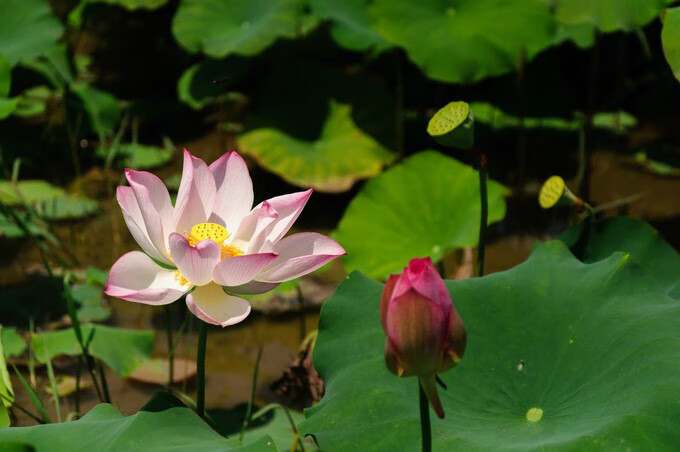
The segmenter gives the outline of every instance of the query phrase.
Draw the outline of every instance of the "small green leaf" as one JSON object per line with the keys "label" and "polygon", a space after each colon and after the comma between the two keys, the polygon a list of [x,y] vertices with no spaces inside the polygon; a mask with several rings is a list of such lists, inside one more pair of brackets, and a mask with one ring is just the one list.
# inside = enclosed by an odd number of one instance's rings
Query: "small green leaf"
{"label": "small green leaf", "polygon": [[661,36],[664,54],[672,70],[675,77],[680,81],[680,7],[666,9],[663,18],[663,27]]}
{"label": "small green leaf", "polygon": [[[0,408],[9,407],[11,406],[14,399],[14,392],[9,374],[5,357],[8,356],[4,349],[4,340],[5,336],[4,329],[0,324],[0,405],[3,405]],[[0,428],[2,428],[1,422],[0,420]]]}
{"label": "small green leaf", "polygon": [[605,33],[619,30],[629,31],[645,25],[656,17],[665,5],[670,4],[674,0],[629,0],[625,1],[617,0],[556,0],[552,2],[555,8],[555,16],[558,22],[570,25],[583,24],[592,24]]}
{"label": "small green leaf", "polygon": [[[137,170],[146,170],[160,167],[170,162],[174,154],[174,150],[170,146],[161,147],[136,143],[122,143],[116,148],[115,157],[116,166],[122,168],[129,168]],[[105,159],[110,151],[108,147],[101,147],[97,149],[97,156]]]}
{"label": "small green leaf", "polygon": [[83,0],[90,3],[105,3],[111,5],[119,6],[127,9],[132,11],[140,9],[152,10],[157,9],[166,4],[169,0]]}
{"label": "small green leaf", "polygon": [[[154,332],[150,330],[133,330],[99,325],[85,324],[81,326],[83,337],[88,339],[92,335],[89,351],[91,355],[101,360],[121,376],[126,376],[133,372],[140,364],[149,359],[153,346]],[[81,354],[81,347],[72,328],[33,335],[32,344],[36,359],[41,363],[60,355],[77,356]],[[48,356],[45,355],[45,349],[42,342],[42,337],[45,337],[48,347]],[[94,328],[94,334],[90,333]]]}
{"label": "small green leaf", "polygon": [[348,190],[357,180],[372,177],[379,173],[383,167],[394,159],[393,152],[385,148],[374,139],[357,128],[351,116],[351,106],[331,101],[328,116],[318,139],[312,142],[303,141],[287,135],[278,130],[267,128],[254,130],[238,137],[239,148],[244,154],[251,155],[265,168],[277,174],[290,183],[303,187],[312,187],[324,192],[340,192]]}
{"label": "small green leaf", "polygon": [[65,195],[37,202],[34,206],[36,211],[46,220],[68,220],[77,219],[89,216],[95,213],[98,209],[97,202],[91,199],[83,197],[70,195]]}
{"label": "small green leaf", "polygon": [[26,341],[24,339],[18,332],[15,327],[0,326],[0,340],[2,344],[5,359],[19,356],[23,354],[27,347]]}
{"label": "small green leaf", "polygon": [[[381,278],[393,273],[401,271],[411,258],[430,256],[436,262],[455,249],[476,245],[479,233],[480,211],[478,176],[474,169],[435,151],[424,151],[411,156],[365,184],[357,196],[352,200],[339,224],[336,238],[348,253],[344,261],[349,271],[358,269],[372,277]],[[495,181],[489,181],[488,189],[489,211],[489,224],[498,221],[505,216],[505,203],[503,198],[508,190]]]}
{"label": "small green leaf", "polygon": [[23,180],[19,181],[15,184],[9,181],[4,181],[0,180],[0,202],[14,206],[21,205],[25,202],[31,204],[64,196],[65,194],[64,190],[49,183],[43,180]]}
{"label": "small green leaf", "polygon": [[188,51],[192,53],[202,52],[214,58],[221,58],[231,54],[236,54],[249,56],[258,54],[279,38],[293,38],[302,33],[304,18],[303,14],[306,2],[302,0],[234,0],[227,2],[220,0],[182,0],[173,21],[172,30],[177,41]]}

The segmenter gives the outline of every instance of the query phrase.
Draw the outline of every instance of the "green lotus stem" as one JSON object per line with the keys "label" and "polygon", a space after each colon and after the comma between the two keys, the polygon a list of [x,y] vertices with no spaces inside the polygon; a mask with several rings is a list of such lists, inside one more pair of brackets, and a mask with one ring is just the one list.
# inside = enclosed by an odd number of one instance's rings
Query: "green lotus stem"
{"label": "green lotus stem", "polygon": [[419,381],[418,383],[419,391],[420,423],[421,423],[421,432],[422,452],[431,452],[432,448],[431,428],[429,408],[429,403],[424,391]]}
{"label": "green lotus stem", "polygon": [[205,419],[205,365],[207,336],[208,333],[207,328],[207,323],[201,321],[200,324],[197,351],[197,412],[201,418]]}
{"label": "green lotus stem", "polygon": [[262,346],[258,347],[258,352],[255,364],[252,380],[248,403],[246,413],[240,432],[239,437],[239,442],[240,444],[243,440],[244,435],[251,421],[252,409],[254,404],[254,400],[259,370],[259,366],[263,350]]}
{"label": "green lotus stem", "polygon": [[482,153],[480,157],[479,179],[480,183],[480,202],[481,208],[479,238],[478,245],[477,268],[477,276],[484,276],[485,244],[488,213],[487,178],[487,160],[486,155]]}
{"label": "green lotus stem", "polygon": [[60,404],[60,400],[55,376],[51,360],[49,354],[47,346],[47,342],[44,335],[42,336],[43,342],[43,346],[45,350],[46,362],[48,377],[50,383],[55,409],[58,424],[62,422]]}
{"label": "green lotus stem", "polygon": [[168,353],[168,386],[172,385],[174,381],[174,352],[173,331],[172,313],[170,305],[165,305],[166,325],[166,330]]}
{"label": "green lotus stem", "polygon": [[27,415],[40,424],[45,424],[46,422],[42,419],[36,415],[32,413],[27,409],[21,405],[15,400],[11,399],[4,394],[0,394],[0,399],[3,399],[8,402],[8,405],[11,404],[11,408],[16,408],[18,409]]}
{"label": "green lotus stem", "polygon": [[111,403],[111,400],[109,392],[105,370],[99,361],[97,361],[97,366],[101,381],[102,391],[104,398],[104,402],[107,403]]}
{"label": "green lotus stem", "polygon": [[75,394],[75,411],[77,416],[80,417],[80,385],[82,366],[82,355],[78,355],[77,359],[76,372],[76,378],[75,385],[76,389]]}

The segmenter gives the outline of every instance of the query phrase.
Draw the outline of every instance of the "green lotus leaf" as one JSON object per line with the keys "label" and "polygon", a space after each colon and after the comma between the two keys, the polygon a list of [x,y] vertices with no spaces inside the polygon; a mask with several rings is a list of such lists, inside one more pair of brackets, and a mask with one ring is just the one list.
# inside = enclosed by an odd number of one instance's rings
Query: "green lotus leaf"
{"label": "green lotus leaf", "polygon": [[235,94],[227,91],[227,87],[232,83],[242,78],[246,75],[248,67],[248,59],[233,57],[223,60],[205,60],[190,67],[183,73],[178,82],[178,98],[195,110],[199,110],[210,104],[231,99]]}
{"label": "green lotus leaf", "polygon": [[[99,325],[83,324],[81,327],[84,340],[92,337],[89,348],[90,355],[100,359],[121,376],[126,376],[133,372],[140,364],[149,359],[154,344],[154,332],[150,330],[133,330]],[[73,329],[68,329],[46,332],[32,336],[32,345],[36,359],[41,363],[60,355],[76,356],[81,354],[81,349]],[[47,355],[45,351],[45,342],[47,346]]]}
{"label": "green lotus leaf", "polygon": [[594,224],[592,229],[588,231],[588,235],[583,237],[584,227],[588,227],[586,223],[582,222],[566,231],[558,238],[563,241],[585,262],[592,263],[605,259],[613,253],[619,251],[628,253],[647,271],[666,293],[680,301],[680,275],[677,271],[680,267],[680,256],[676,250],[664,240],[654,228],[645,222],[625,217],[615,217]]}
{"label": "green lotus leaf", "polygon": [[[410,157],[367,183],[349,205],[337,229],[336,238],[348,253],[344,262],[349,271],[358,269],[372,277],[381,278],[391,273],[400,272],[413,256],[430,256],[436,262],[455,249],[476,245],[479,233],[480,209],[478,176],[474,169],[435,151],[423,151]],[[488,216],[489,224],[501,220],[505,214],[505,203],[503,198],[508,192],[502,185],[494,181],[489,181],[488,190],[489,211]]]}
{"label": "green lotus leaf", "polygon": [[0,120],[5,119],[15,111],[19,102],[18,98],[0,98]]}
{"label": "green lotus leaf", "polygon": [[62,26],[51,10],[48,0],[1,0],[0,5],[0,53],[13,65],[20,61],[27,61],[45,53],[53,47],[62,33]]}
{"label": "green lotus leaf", "polygon": [[[4,329],[2,325],[0,325],[0,409],[4,409],[6,407],[10,407],[14,400],[14,393],[6,362],[6,357],[7,355],[4,349]],[[9,425],[9,421],[4,419],[7,413],[3,413],[0,411],[0,429]]]}
{"label": "green lotus leaf", "polygon": [[676,78],[680,82],[680,7],[676,7],[667,9],[663,17],[663,27],[661,36],[664,54]]}
{"label": "green lotus leaf", "polygon": [[172,30],[177,41],[188,51],[192,53],[202,52],[212,57],[221,58],[230,54],[255,55],[261,52],[279,38],[293,38],[302,33],[305,20],[304,16],[305,0],[235,0],[227,2],[220,0],[182,0],[173,21]]}
{"label": "green lotus leaf", "polygon": [[[136,143],[121,143],[115,151],[115,165],[120,168],[129,168],[137,170],[145,170],[160,167],[166,164],[172,159],[174,152],[170,144],[162,147],[147,145]],[[101,147],[97,149],[97,154],[101,159],[106,159],[111,149],[106,147]]]}
{"label": "green lotus leaf", "polygon": [[158,8],[166,4],[169,0],[86,0],[86,2],[93,3],[104,3],[123,7],[129,10],[135,10],[140,9],[153,10]]}
{"label": "green lotus leaf", "polygon": [[379,52],[391,46],[374,30],[367,13],[368,0],[310,0],[310,4],[314,13],[321,18],[332,21],[331,33],[335,41],[341,46],[350,50],[360,51],[371,50]]}
{"label": "green lotus leaf", "polygon": [[0,326],[0,340],[2,343],[4,355],[5,358],[18,357],[24,352],[27,347],[26,343],[22,336],[18,333],[15,327]]}
{"label": "green lotus leaf", "polygon": [[[15,223],[11,218],[7,217],[4,213],[0,212],[0,237],[11,239],[20,238],[24,237],[26,235],[24,230]],[[47,231],[39,226],[28,212],[15,212],[15,213],[27,228],[31,235],[38,237],[44,237],[48,235]]]}
{"label": "green lotus leaf", "polygon": [[48,87],[44,85],[39,85],[28,89],[15,98],[16,104],[14,111],[12,113],[17,116],[25,118],[42,115],[47,111],[47,105],[49,100],[54,97],[55,93]]}
{"label": "green lotus leaf", "polygon": [[243,446],[238,445],[238,439],[226,439],[212,429],[192,411],[177,401],[171,406],[154,407],[156,396],[139,412],[130,416],[123,416],[114,406],[107,404],[99,404],[79,420],[63,423],[11,428],[0,430],[0,449],[9,443],[21,443],[33,446],[36,452],[77,452],[138,450],[148,452],[190,452],[223,451],[255,452],[276,451],[276,447],[271,437],[265,436],[254,442]]}
{"label": "green lotus leaf", "polygon": [[[680,443],[680,343],[680,303],[658,291],[639,265],[625,253],[617,253],[598,263],[585,264],[576,259],[561,241],[552,241],[537,248],[527,261],[508,271],[477,278],[446,282],[468,332],[467,348],[460,365],[440,376],[449,389],[439,391],[447,417],[443,420],[432,418],[433,450],[492,451],[670,450]],[[314,364],[326,384],[326,394],[319,404],[307,410],[300,431],[314,436],[322,450],[345,451],[420,450],[420,434],[417,379],[399,378],[387,371],[383,355],[385,337],[380,322],[381,284],[355,273],[342,283],[336,294],[322,306],[319,335],[314,352]],[[539,421],[537,409],[543,410]]]}
{"label": "green lotus leaf", "polygon": [[373,20],[375,29],[387,42],[404,48],[410,59],[422,69],[428,77],[439,81],[470,83],[490,76],[503,74],[518,67],[524,48],[529,59],[553,42],[554,24],[547,2],[540,0],[525,0],[518,2],[510,2],[495,0],[458,0],[454,2],[444,2],[440,0],[423,0],[416,2],[409,0],[375,0],[369,7],[369,16]]}
{"label": "green lotus leaf", "polygon": [[89,198],[79,196],[66,195],[43,200],[35,203],[34,208],[45,220],[69,220],[83,218],[94,214],[98,209],[97,202]]}
{"label": "green lotus leaf", "polygon": [[0,182],[0,202],[11,205],[20,205],[24,202],[31,204],[64,196],[65,194],[64,190],[58,187],[54,186],[47,182],[42,180],[23,180],[19,181],[15,184],[6,180]]}
{"label": "green lotus leaf", "polygon": [[103,306],[102,302],[104,295],[102,286],[89,284],[75,284],[71,289],[71,295],[78,306],[77,315],[80,322],[102,322],[106,320],[111,316],[111,312],[110,308]]}
{"label": "green lotus leaf", "polygon": [[592,24],[584,23],[572,25],[559,23],[556,28],[554,39],[554,44],[557,45],[567,41],[571,41],[579,47],[585,49],[592,47],[595,41],[595,28]]}
{"label": "green lotus leaf", "polygon": [[666,4],[670,4],[673,0],[556,0],[554,3],[556,19],[562,23],[571,25],[580,24],[592,24],[602,31],[607,32],[619,30],[632,30],[643,26],[655,18]]}
{"label": "green lotus leaf", "polygon": [[0,54],[0,97],[7,97],[9,94],[11,86],[11,66],[9,61],[4,56]]}
{"label": "green lotus leaf", "polygon": [[374,176],[380,172],[383,167],[394,159],[394,153],[381,145],[374,139],[357,128],[352,118],[350,106],[331,101],[329,112],[319,138],[312,142],[303,141],[290,136],[278,130],[270,128],[256,129],[240,136],[238,140],[239,149],[245,154],[253,156],[264,168],[277,174],[290,183],[303,187],[312,187],[324,192],[340,192],[348,190],[358,180]]}

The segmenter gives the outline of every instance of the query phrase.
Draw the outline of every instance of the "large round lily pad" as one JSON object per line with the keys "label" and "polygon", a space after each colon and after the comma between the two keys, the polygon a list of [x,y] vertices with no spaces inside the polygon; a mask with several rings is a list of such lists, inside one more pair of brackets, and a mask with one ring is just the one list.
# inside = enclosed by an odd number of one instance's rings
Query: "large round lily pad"
{"label": "large round lily pad", "polygon": [[303,141],[290,136],[276,129],[268,128],[256,129],[238,137],[239,149],[244,153],[252,156],[264,167],[277,174],[290,183],[303,187],[313,187],[324,192],[339,192],[347,190],[358,180],[374,176],[380,172],[383,166],[393,160],[394,154],[357,127],[352,119],[350,106],[331,101],[328,116],[318,139],[312,142]]}
{"label": "large round lily pad", "polygon": [[1,0],[0,5],[0,53],[10,61],[13,65],[20,61],[27,61],[45,53],[53,47],[62,32],[62,26],[51,10],[48,0]]}
{"label": "large round lily pad", "polygon": [[584,227],[590,228],[584,221],[562,233],[558,238],[566,243],[584,262],[591,263],[605,259],[613,253],[619,251],[629,253],[636,262],[640,263],[653,279],[654,283],[671,296],[680,301],[680,255],[669,243],[664,240],[652,226],[642,221],[624,217],[615,217],[594,224],[589,231],[584,231]]}
{"label": "large round lily pad", "polygon": [[302,0],[182,0],[173,22],[173,34],[180,44],[188,51],[194,53],[201,52],[213,57],[220,58],[233,53],[243,55],[256,55],[280,38],[293,38],[304,31],[306,18],[302,15],[306,3]]}
{"label": "large round lily pad", "polygon": [[658,16],[659,12],[665,5],[670,4],[673,0],[557,0],[555,4],[555,16],[559,22],[570,25],[583,24],[591,24],[605,32],[620,30],[631,30],[641,27]]}
{"label": "large round lily pad", "polygon": [[375,0],[369,7],[369,13],[375,28],[386,41],[404,48],[411,60],[415,63],[431,78],[442,81],[467,83],[476,81],[488,76],[499,75],[517,68],[524,48],[530,58],[553,42],[554,22],[549,10],[548,2],[541,0],[525,0],[513,2],[497,0],[422,0],[415,2],[411,0]]}
{"label": "large round lily pad", "polygon": [[320,17],[332,21],[331,33],[335,41],[341,46],[348,49],[357,51],[372,50],[376,52],[387,49],[390,45],[374,29],[367,12],[367,5],[370,0],[309,0],[313,12]]}
{"label": "large round lily pad", "polygon": [[664,14],[662,34],[661,37],[665,56],[676,78],[680,82],[680,7],[676,7],[667,9]]}
{"label": "large round lily pad", "polygon": [[[467,328],[468,340],[465,356],[459,366],[440,376],[449,388],[439,392],[447,415],[443,421],[433,417],[433,450],[490,451],[674,450],[680,442],[680,304],[653,287],[644,271],[626,254],[618,253],[596,264],[584,264],[574,258],[563,243],[556,241],[540,246],[526,262],[510,270],[479,278],[447,282],[452,298]],[[326,394],[318,405],[307,410],[302,432],[313,435],[323,450],[348,451],[419,450],[420,435],[417,379],[396,377],[385,368],[383,352],[385,338],[380,322],[379,308],[382,285],[356,273],[343,282],[334,296],[323,305],[314,357],[315,366],[326,383]]]}
{"label": "large round lily pad", "polygon": [[[236,438],[227,439],[218,434],[192,411],[171,396],[162,393],[156,395],[141,411],[133,415],[125,417],[113,405],[101,404],[95,407],[81,419],[66,423],[0,429],[0,449],[5,450],[4,446],[13,443],[32,445],[36,452],[77,452],[108,451],[183,452],[226,451],[253,452],[276,451],[276,447],[271,437],[264,436],[249,444],[240,447]],[[172,398],[171,403],[159,399]],[[19,450],[33,450],[28,448]]]}
{"label": "large round lily pad", "polygon": [[[349,205],[338,227],[336,238],[348,253],[344,261],[349,270],[358,269],[372,277],[385,277],[390,273],[399,272],[413,256],[431,256],[435,262],[457,248],[477,245],[480,219],[480,208],[478,175],[472,168],[435,151],[424,151],[410,157],[367,183]],[[505,204],[503,197],[508,191],[496,181],[489,181],[488,190],[489,210],[488,221],[492,224],[505,216]]]}

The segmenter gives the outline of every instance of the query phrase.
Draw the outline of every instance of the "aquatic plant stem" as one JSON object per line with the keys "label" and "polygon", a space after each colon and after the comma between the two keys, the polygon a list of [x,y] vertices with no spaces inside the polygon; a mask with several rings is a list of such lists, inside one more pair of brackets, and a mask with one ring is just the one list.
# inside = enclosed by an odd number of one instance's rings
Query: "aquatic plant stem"
{"label": "aquatic plant stem", "polygon": [[173,328],[173,324],[172,311],[169,304],[165,305],[166,325],[166,330],[168,353],[168,386],[172,385],[174,381],[174,353]]}
{"label": "aquatic plant stem", "polygon": [[208,331],[207,330],[207,323],[201,321],[200,323],[197,350],[197,412],[201,418],[205,419],[205,362],[207,338]]}
{"label": "aquatic plant stem", "polygon": [[429,402],[418,379],[419,395],[420,418],[421,428],[421,436],[422,452],[431,452],[432,448],[431,428],[429,408]]}
{"label": "aquatic plant stem", "polygon": [[251,421],[252,409],[253,407],[259,369],[259,365],[262,357],[263,347],[259,346],[254,369],[251,386],[247,408],[243,423],[240,431],[239,438],[239,443],[241,443],[243,439],[245,433]]}
{"label": "aquatic plant stem", "polygon": [[75,394],[75,408],[76,416],[80,418],[80,391],[81,389],[80,384],[82,369],[82,359],[83,361],[82,355],[78,355],[77,359],[76,370],[76,376],[75,387],[76,387]]}
{"label": "aquatic plant stem", "polygon": [[109,392],[107,380],[104,367],[101,364],[101,362],[97,361],[97,369],[100,375],[102,391],[104,398],[105,403],[111,403],[111,400]]}
{"label": "aquatic plant stem", "polygon": [[487,160],[486,156],[483,152],[480,156],[479,178],[480,184],[480,208],[481,206],[479,237],[478,244],[477,267],[477,276],[484,276],[485,248],[485,243],[488,218],[488,206],[487,183]]}

